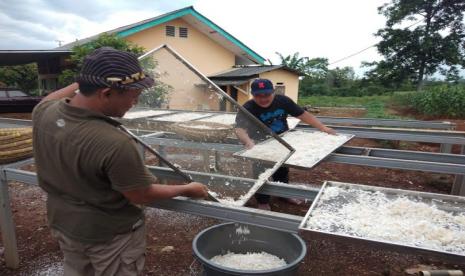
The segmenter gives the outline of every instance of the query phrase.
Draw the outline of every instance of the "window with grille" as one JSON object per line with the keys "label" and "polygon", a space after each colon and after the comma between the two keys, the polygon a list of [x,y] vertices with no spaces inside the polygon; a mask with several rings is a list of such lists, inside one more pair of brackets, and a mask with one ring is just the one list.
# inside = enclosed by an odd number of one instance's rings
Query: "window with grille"
{"label": "window with grille", "polygon": [[173,26],[167,25],[165,30],[166,32],[166,36],[170,36],[174,37],[175,35],[175,27]]}
{"label": "window with grille", "polygon": [[179,27],[179,37],[187,38],[188,36],[188,28],[184,27]]}
{"label": "window with grille", "polygon": [[278,82],[277,84],[276,82],[275,89],[275,93],[281,95],[285,95],[285,87],[284,83],[280,82]]}

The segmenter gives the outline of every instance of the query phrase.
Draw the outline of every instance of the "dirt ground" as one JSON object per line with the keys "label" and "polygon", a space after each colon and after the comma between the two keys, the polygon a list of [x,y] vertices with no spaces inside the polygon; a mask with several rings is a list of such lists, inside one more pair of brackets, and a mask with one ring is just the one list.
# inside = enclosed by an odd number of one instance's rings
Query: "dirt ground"
{"label": "dirt ground", "polygon": [[[304,237],[307,243],[308,253],[300,267],[299,275],[408,275],[405,271],[422,265],[436,269],[460,269],[465,271],[465,260],[459,263],[423,254],[411,254],[385,250],[329,239],[315,239]],[[16,233],[21,264],[19,270],[12,270],[5,267],[2,247],[0,247],[0,275],[62,275],[62,257],[57,244],[51,237],[46,221],[45,204],[45,195],[39,188],[25,184],[12,182],[9,190],[14,219],[16,226]],[[146,208],[148,242],[145,275],[200,275],[201,268],[192,255],[192,241],[195,235],[203,229],[221,222],[212,219],[163,210]],[[330,180],[447,194],[451,188],[453,177],[422,172],[384,169],[331,163],[323,163],[310,171],[292,170],[290,176],[292,182],[315,184],[320,185],[326,180]],[[393,145],[378,141],[363,139],[356,139],[349,145],[375,147],[392,147],[399,146],[405,149],[428,151],[437,151],[438,147],[434,145],[412,143],[408,144]],[[274,197],[271,204],[273,211],[304,216],[310,204],[299,206],[291,205]]]}

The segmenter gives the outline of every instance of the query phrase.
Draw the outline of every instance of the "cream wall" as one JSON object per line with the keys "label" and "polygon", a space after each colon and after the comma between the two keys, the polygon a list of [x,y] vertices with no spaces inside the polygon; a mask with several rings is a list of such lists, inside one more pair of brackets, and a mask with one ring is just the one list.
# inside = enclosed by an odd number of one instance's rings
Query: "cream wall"
{"label": "cream wall", "polygon": [[195,110],[208,110],[219,111],[220,100],[215,92],[206,89],[206,82],[201,79],[193,72],[177,59],[166,49],[162,48],[153,54],[152,56],[158,63],[156,69],[160,75],[160,77],[156,79],[172,87],[168,97],[168,105],[170,109]]}
{"label": "cream wall", "polygon": [[[145,48],[146,50],[150,50],[163,44],[168,44],[176,51],[193,65],[201,72],[207,76],[230,69],[235,65],[235,55],[193,27],[183,19],[179,18],[145,30],[136,33],[126,37],[127,40]],[[299,79],[297,75],[282,69],[278,69],[260,74],[260,78],[266,78],[271,80],[275,86],[278,81],[284,83],[285,87],[285,95],[297,102],[298,94]],[[174,108],[177,106],[182,106],[187,104],[184,99],[174,96],[169,107]],[[251,98],[251,94],[246,95],[238,90],[238,101],[241,105]],[[165,29],[166,25],[175,26],[175,37],[170,37],[165,35]],[[183,38],[179,37],[179,27],[188,27],[188,38]],[[239,86],[244,90],[250,91],[250,83]],[[177,82],[173,78],[168,81]],[[170,70],[176,70],[176,68],[170,67]],[[164,54],[159,57],[167,58]]]}
{"label": "cream wall", "polygon": [[250,83],[252,82],[248,82],[248,83],[243,84],[239,86],[237,86],[243,90],[248,92],[248,95],[240,91],[238,91],[238,103],[242,105],[251,98],[250,89]]}
{"label": "cream wall", "polygon": [[[201,72],[207,76],[230,68],[235,65],[235,56],[234,54],[199,31],[182,19],[176,19],[166,23],[141,31],[126,37],[127,40],[144,47],[147,51],[166,43],[192,64]],[[175,37],[170,37],[165,35],[165,25],[175,26]],[[179,37],[179,27],[188,27],[188,38],[183,38]]]}
{"label": "cream wall", "polygon": [[278,69],[260,74],[259,77],[271,80],[273,83],[273,85],[275,85],[279,82],[283,83],[285,87],[285,95],[297,102],[298,96],[299,83],[299,79],[298,75],[282,69]]}

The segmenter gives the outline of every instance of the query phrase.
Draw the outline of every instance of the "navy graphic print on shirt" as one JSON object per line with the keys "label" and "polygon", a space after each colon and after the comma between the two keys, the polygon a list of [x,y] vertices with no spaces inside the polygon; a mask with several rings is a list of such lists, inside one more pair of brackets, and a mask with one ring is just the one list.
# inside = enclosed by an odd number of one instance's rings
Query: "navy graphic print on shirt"
{"label": "navy graphic print on shirt", "polygon": [[260,114],[259,119],[272,129],[272,131],[279,134],[287,130],[288,130],[287,120],[287,114],[284,109],[279,108],[274,111]]}

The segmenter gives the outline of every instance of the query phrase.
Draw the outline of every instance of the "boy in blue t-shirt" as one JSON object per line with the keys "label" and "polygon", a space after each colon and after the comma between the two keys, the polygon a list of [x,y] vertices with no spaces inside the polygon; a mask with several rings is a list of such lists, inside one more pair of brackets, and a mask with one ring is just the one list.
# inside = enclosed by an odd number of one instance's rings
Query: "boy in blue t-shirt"
{"label": "boy in blue t-shirt", "polygon": [[[275,95],[273,85],[271,81],[267,79],[257,79],[251,84],[253,99],[246,102],[243,106],[253,115],[261,121],[275,133],[280,134],[288,130],[287,118],[288,114],[324,132],[331,134],[337,134],[334,130],[322,124],[317,118],[300,107],[294,101],[288,97],[283,95]],[[249,149],[255,145],[255,141],[264,140],[265,134],[259,131],[249,131],[252,129],[256,129],[256,127],[252,126],[245,116],[239,112],[236,118],[236,134],[241,142]],[[272,176],[273,180],[285,183],[289,183],[289,168],[285,167],[281,167]],[[256,198],[260,209],[270,210],[270,196],[261,194],[255,194]],[[288,201],[295,204],[300,204],[301,201],[294,199],[289,199]]]}

